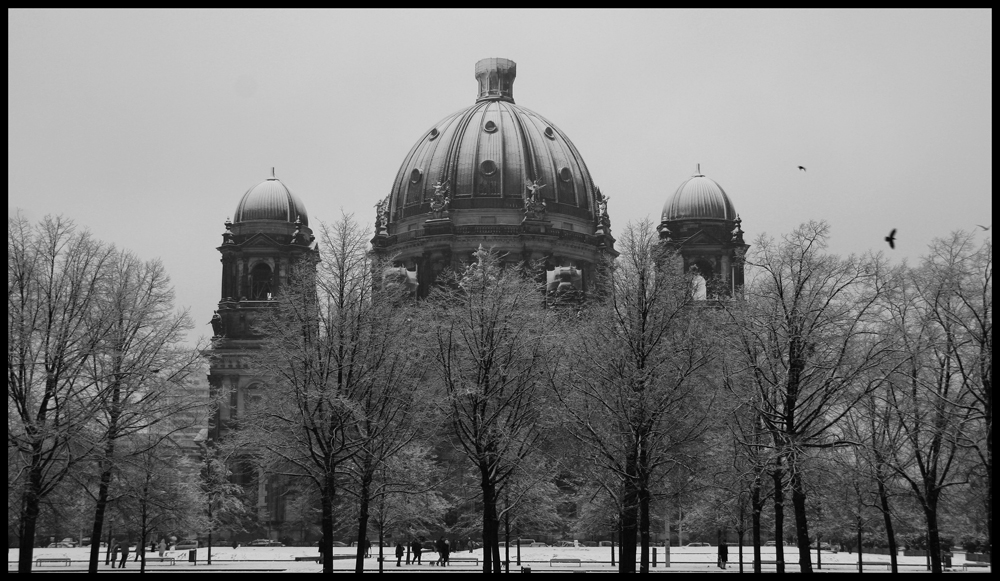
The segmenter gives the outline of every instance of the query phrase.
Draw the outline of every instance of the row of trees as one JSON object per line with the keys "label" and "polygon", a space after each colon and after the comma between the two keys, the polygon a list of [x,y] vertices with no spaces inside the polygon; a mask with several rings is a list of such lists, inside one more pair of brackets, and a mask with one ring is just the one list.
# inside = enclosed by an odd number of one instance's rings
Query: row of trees
{"label": "row of trees", "polygon": [[134,529],[141,529],[141,539],[155,528],[185,524],[170,497],[189,496],[188,485],[179,479],[176,460],[168,465],[165,458],[178,455],[171,437],[199,418],[194,408],[207,404],[192,397],[188,376],[201,366],[199,352],[183,347],[184,333],[192,327],[186,312],[175,312],[169,280],[159,260],[143,262],[132,254],[98,241],[63,218],[48,217],[33,225],[18,213],[8,219],[8,525],[17,529],[19,571],[30,571],[37,524],[43,504],[60,505],[63,510],[89,511],[92,546],[89,569],[97,571],[99,540],[104,532],[108,506],[115,505]]}
{"label": "row of trees", "polygon": [[[795,539],[801,571],[812,571],[810,549],[821,538],[869,542],[876,532],[894,549],[897,529],[913,530],[917,509],[936,570],[940,570],[941,520],[955,517],[958,501],[982,502],[983,532],[991,546],[992,245],[963,232],[935,242],[919,266],[891,265],[880,255],[841,257],[826,252],[827,225],[808,223],[777,241],[761,236],[746,257],[747,284],[734,299],[699,301],[676,248],[660,244],[650,223],[631,225],[620,234],[618,260],[601,266],[590,297],[546,296],[537,265],[520,264],[482,248],[459,270],[441,273],[426,301],[413,301],[395,268],[370,253],[365,232],[347,217],[325,228],[322,259],[295,266],[286,289],[259,323],[266,344],[247,355],[266,384],[253,395],[233,432],[204,452],[198,489],[171,488],[173,495],[191,494],[202,520],[192,530],[212,532],[241,510],[227,470],[239,464],[290,484],[287,517],[320,524],[325,570],[332,571],[332,543],[348,518],[359,547],[355,569],[362,570],[362,547],[373,526],[379,535],[436,529],[447,518],[454,530],[476,530],[484,543],[483,572],[501,572],[500,541],[514,530],[572,522],[575,532],[615,531],[620,537],[623,572],[647,571],[653,532],[685,502],[688,528],[749,535],[758,563],[765,527],[773,527],[774,540]],[[102,533],[105,511],[126,488],[170,480],[151,476],[170,434],[183,425],[191,400],[180,395],[198,355],[177,347],[187,316],[173,313],[166,279],[158,263],[142,263],[54,219],[33,226],[18,218],[9,222],[9,498],[16,497],[22,569],[31,570],[30,548],[40,504],[72,482],[92,496],[94,540]],[[154,515],[158,498],[133,513]],[[140,526],[143,536],[160,526],[154,520]],[[784,529],[787,498],[793,527]]]}
{"label": "row of trees", "polygon": [[[260,360],[260,374],[274,379],[243,424],[241,444],[272,472],[310,478],[322,497],[324,554],[329,556],[337,494],[356,497],[359,541],[365,539],[372,508],[404,504],[434,489],[481,512],[463,520],[482,528],[484,571],[501,571],[500,532],[527,512],[552,513],[553,494],[539,506],[539,490],[558,482],[564,495],[578,498],[573,517],[620,532],[624,573],[646,568],[657,507],[702,481],[699,511],[719,527],[750,533],[758,561],[764,523],[774,527],[774,539],[795,538],[802,572],[812,571],[811,547],[851,505],[857,507],[849,530],[873,529],[868,507],[878,508],[889,545],[894,547],[893,518],[911,498],[921,506],[934,568],[939,568],[941,498],[950,487],[982,489],[991,515],[992,243],[977,245],[969,233],[936,242],[920,266],[892,265],[881,255],[840,257],[826,252],[827,224],[807,223],[779,241],[760,237],[746,259],[749,281],[738,298],[699,302],[676,249],[660,244],[649,224],[630,225],[619,239],[620,258],[599,270],[597,292],[584,303],[544,296],[535,274],[541,266],[518,264],[481,248],[462,269],[443,273],[426,301],[410,301],[388,265],[369,253],[363,232],[346,217],[327,231],[323,261],[300,270],[299,285],[282,299],[262,330],[272,338]],[[833,501],[823,475],[847,475],[851,482],[838,478],[835,491],[855,490],[854,502]],[[462,497],[453,481],[478,480],[478,495]],[[791,497],[792,532],[784,530],[786,495]],[[596,517],[584,504],[604,507]]]}

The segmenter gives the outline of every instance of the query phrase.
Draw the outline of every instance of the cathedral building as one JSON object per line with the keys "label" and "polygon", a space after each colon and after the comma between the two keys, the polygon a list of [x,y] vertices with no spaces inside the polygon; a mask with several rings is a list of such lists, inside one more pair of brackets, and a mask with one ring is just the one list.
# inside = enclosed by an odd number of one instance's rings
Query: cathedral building
{"label": "cathedral building", "polygon": [[[417,297],[426,297],[439,272],[469,262],[480,247],[498,252],[507,264],[543,263],[548,293],[571,291],[583,300],[593,288],[599,262],[618,256],[608,213],[608,196],[601,192],[576,146],[563,131],[542,115],[515,103],[513,89],[517,64],[505,58],[487,58],[475,64],[478,93],[471,106],[441,119],[422,134],[404,158],[387,194],[378,204],[372,252],[391,260]],[[264,341],[252,324],[287,286],[290,265],[304,257],[318,260],[320,250],[309,226],[309,216],[302,201],[272,173],[271,177],[249,189],[238,202],[232,221],[226,220],[220,252],[222,277],[218,309],[212,321],[214,335],[209,377],[212,393],[225,399],[210,422],[206,438],[217,441],[237,420],[263,378],[254,375],[244,358]],[[700,172],[696,174],[682,183],[664,205],[658,230],[661,243],[680,252],[685,269],[696,274],[702,299],[729,297],[743,284],[743,256],[746,251],[740,219],[724,189]],[[258,521],[274,539],[284,518],[280,482],[241,472],[236,475],[241,484],[256,485]]]}

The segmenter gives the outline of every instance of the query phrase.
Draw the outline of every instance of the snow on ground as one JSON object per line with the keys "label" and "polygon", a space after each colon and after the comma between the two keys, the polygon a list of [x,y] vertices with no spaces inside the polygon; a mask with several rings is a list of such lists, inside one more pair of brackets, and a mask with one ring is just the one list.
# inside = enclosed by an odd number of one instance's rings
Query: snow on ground
{"label": "snow on ground", "polygon": [[[198,548],[198,562],[195,566],[188,562],[188,551],[167,551],[165,555],[176,559],[176,564],[147,563],[147,569],[181,572],[195,568],[203,573],[209,570],[228,571],[279,570],[293,572],[316,572],[321,566],[312,561],[296,562],[295,557],[313,557],[318,555],[317,547],[238,547],[224,546],[212,548],[213,565],[209,568],[206,563],[208,548]],[[611,547],[522,547],[521,552],[522,566],[530,566],[533,571],[542,572],[549,570],[577,570],[576,563],[550,563],[550,559],[581,559],[579,568],[611,571]],[[717,547],[671,547],[671,568],[663,568],[663,547],[658,547],[656,571],[721,571],[716,565]],[[70,558],[71,565],[52,563],[43,564],[36,569],[50,571],[86,569],[90,548],[38,548],[34,550],[34,558]],[[856,571],[857,554],[822,551],[823,570]],[[424,553],[421,565],[411,564],[396,568],[393,546],[384,549],[386,571],[438,571],[429,564],[437,559],[436,553]],[[452,570],[481,570],[482,553],[481,548],[473,553],[462,551],[452,553]],[[353,570],[355,547],[334,547],[334,556],[343,557],[334,561],[335,570]],[[889,563],[889,555],[864,554],[865,572],[883,571],[887,568],[873,563]],[[902,571],[922,571],[926,561],[924,557],[898,557]],[[784,547],[786,571],[797,571],[798,551],[793,547]],[[738,571],[738,548],[731,546],[729,550],[729,572]],[[365,570],[378,570],[378,549],[373,547],[373,557],[365,560]],[[17,549],[8,549],[8,571],[16,570]],[[762,561],[775,560],[776,547],[763,547]],[[744,547],[745,568],[751,568],[752,547]],[[125,570],[137,570],[140,563],[132,561],[135,555],[133,550]],[[956,553],[953,563],[959,571],[964,561],[964,554]],[[511,547],[511,571],[517,571],[516,549]],[[100,566],[102,570],[111,568],[104,564],[105,552],[102,548]],[[765,570],[774,570],[774,565],[764,565]],[[815,551],[812,556],[815,568]],[[501,547],[501,559],[505,551]],[[467,560],[479,558],[478,562]]]}

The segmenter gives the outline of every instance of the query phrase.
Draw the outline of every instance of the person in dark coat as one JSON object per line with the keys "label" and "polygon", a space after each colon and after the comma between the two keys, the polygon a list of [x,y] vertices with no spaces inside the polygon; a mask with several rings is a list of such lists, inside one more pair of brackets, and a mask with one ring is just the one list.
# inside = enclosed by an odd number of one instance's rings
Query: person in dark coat
{"label": "person in dark coat", "polygon": [[117,540],[113,540],[111,549],[111,568],[116,568],[117,563],[120,549],[120,546]]}
{"label": "person in dark coat", "polygon": [[718,549],[718,566],[722,569],[726,569],[726,565],[728,560],[728,545],[724,542],[720,542]]}
{"label": "person in dark coat", "polygon": [[442,551],[443,558],[443,566],[447,566],[450,556],[451,547],[450,543],[448,539],[443,539],[443,553]]}
{"label": "person in dark coat", "polygon": [[414,540],[412,544],[413,562],[415,564],[422,564],[421,558],[422,548],[422,543],[418,540]]}
{"label": "person in dark coat", "polygon": [[398,541],[395,550],[395,554],[397,558],[397,567],[401,567],[401,561],[405,551],[404,547],[401,541]]}
{"label": "person in dark coat", "polygon": [[438,556],[435,562],[436,565],[440,566],[444,566],[444,540],[442,535],[435,543],[435,548],[437,552]]}
{"label": "person in dark coat", "polygon": [[122,556],[121,557],[120,568],[125,568],[126,563],[128,559],[129,553],[129,543],[127,540],[121,544],[121,552]]}

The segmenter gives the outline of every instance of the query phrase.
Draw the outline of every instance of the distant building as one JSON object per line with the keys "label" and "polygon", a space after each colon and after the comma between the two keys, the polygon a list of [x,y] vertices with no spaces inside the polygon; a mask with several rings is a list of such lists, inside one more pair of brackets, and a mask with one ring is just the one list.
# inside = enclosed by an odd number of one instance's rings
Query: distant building
{"label": "distant building", "polygon": [[[577,148],[564,132],[543,116],[515,103],[513,93],[516,63],[504,58],[487,58],[475,64],[479,92],[473,104],[440,120],[419,138],[403,161],[387,195],[378,203],[372,251],[393,260],[415,295],[425,297],[441,270],[468,262],[480,246],[503,254],[508,264],[537,261],[545,266],[549,294],[585,298],[595,285],[595,268],[604,258],[617,256],[608,209],[610,197],[601,192]],[[223,234],[221,294],[218,310],[212,321],[214,334],[209,382],[214,393],[229,395],[207,428],[205,437],[217,441],[237,419],[263,379],[254,375],[243,358],[246,351],[259,348],[264,338],[254,333],[252,324],[286,285],[290,265],[305,255],[319,256],[304,204],[274,175],[245,192]],[[682,184],[664,205],[658,230],[661,242],[679,250],[686,269],[701,276],[703,298],[726,297],[743,284],[743,256],[747,248],[736,209],[720,185],[701,174],[700,170]],[[235,478],[244,485],[258,485],[258,520],[275,535],[284,518],[280,480],[267,480],[237,469]],[[616,200],[628,203],[628,192],[615,193]]]}

